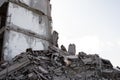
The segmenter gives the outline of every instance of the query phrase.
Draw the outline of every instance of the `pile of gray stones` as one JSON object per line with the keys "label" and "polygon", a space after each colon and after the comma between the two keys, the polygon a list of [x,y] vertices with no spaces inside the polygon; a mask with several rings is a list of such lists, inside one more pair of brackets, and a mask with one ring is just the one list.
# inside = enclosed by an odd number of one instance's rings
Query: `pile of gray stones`
{"label": "pile of gray stones", "polygon": [[18,55],[12,59],[12,60],[1,63],[0,68],[0,80],[120,80],[120,68],[118,67],[114,68],[110,61],[105,59],[100,58],[99,55],[96,54],[88,55],[87,54],[83,52],[79,52],[78,55],[74,55],[75,51],[75,45],[71,44],[70,45],[68,50],[68,52],[62,44],[61,49],[55,46],[49,46],[49,49],[47,50],[33,50],[30,48],[28,49],[24,52]]}

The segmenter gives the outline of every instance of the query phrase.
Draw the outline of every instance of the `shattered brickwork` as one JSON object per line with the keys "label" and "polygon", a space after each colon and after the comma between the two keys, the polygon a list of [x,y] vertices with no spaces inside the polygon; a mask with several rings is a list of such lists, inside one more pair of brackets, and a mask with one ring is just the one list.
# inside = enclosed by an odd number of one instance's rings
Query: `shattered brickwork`
{"label": "shattered brickwork", "polygon": [[19,55],[18,55],[10,61],[8,62],[4,62],[0,67],[0,79],[9,80],[46,80],[120,80],[120,69],[114,69],[112,65],[109,60],[106,60],[101,58],[97,55],[87,55],[86,53],[82,52],[81,52],[77,55],[68,55],[68,52],[64,52],[64,51],[54,46],[50,46],[49,49],[50,50],[33,51],[32,49],[27,49],[26,52],[22,53]]}

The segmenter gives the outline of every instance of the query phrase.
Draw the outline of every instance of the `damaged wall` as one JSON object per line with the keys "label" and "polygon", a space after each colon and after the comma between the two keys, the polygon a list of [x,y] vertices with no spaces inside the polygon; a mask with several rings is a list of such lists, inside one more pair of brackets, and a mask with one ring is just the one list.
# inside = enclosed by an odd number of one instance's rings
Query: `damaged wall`
{"label": "damaged wall", "polygon": [[50,3],[49,5],[50,1],[51,0],[19,0],[21,3],[26,4],[26,5],[31,7],[39,11],[41,11],[46,15],[50,17],[51,15]]}
{"label": "damaged wall", "polygon": [[6,1],[3,5],[4,0],[0,3],[0,61],[4,60],[3,59],[4,54],[2,53],[3,49],[3,45],[5,44],[3,44],[4,40],[4,33],[6,24],[7,14],[8,7],[8,3]]}
{"label": "damaged wall", "polygon": [[4,46],[5,50],[4,48],[4,57],[6,61],[6,59],[9,60],[13,58],[13,57],[19,54],[19,52],[24,52],[27,48],[31,48],[35,50],[46,50],[48,45],[49,45],[49,42],[41,39],[36,38],[31,36],[25,35],[24,34],[13,31],[6,31],[6,38]]}
{"label": "damaged wall", "polygon": [[47,36],[49,39],[50,37],[49,20],[48,19],[45,15],[39,15],[31,11],[17,5],[12,3],[9,3],[9,7],[8,14],[9,18],[8,16],[8,26],[12,24],[17,25],[19,27],[23,29],[26,29],[39,34],[42,35]]}
{"label": "damaged wall", "polygon": [[[6,25],[4,26],[5,28],[4,42],[3,49],[2,53],[4,54],[4,58],[10,60],[8,59],[12,59],[15,56],[24,51],[28,48],[33,48],[35,50],[46,50],[51,42],[51,29],[52,31],[51,22],[52,22],[50,18],[51,14],[50,13],[50,4],[48,0],[15,0],[9,0],[8,2],[8,6],[7,17]],[[2,3],[1,4],[2,6]],[[43,13],[45,14],[42,14]]]}

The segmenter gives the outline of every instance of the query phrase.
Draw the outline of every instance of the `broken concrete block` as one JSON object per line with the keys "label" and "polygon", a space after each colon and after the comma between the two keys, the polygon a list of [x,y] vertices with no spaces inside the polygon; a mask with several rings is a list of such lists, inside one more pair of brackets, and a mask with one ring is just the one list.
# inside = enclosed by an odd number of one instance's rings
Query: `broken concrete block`
{"label": "broken concrete block", "polygon": [[37,78],[36,74],[34,73],[29,73],[28,76],[29,79],[32,80],[36,80]]}
{"label": "broken concrete block", "polygon": [[4,62],[4,63],[0,65],[1,68],[3,69],[7,67],[9,65],[8,62]]}
{"label": "broken concrete block", "polygon": [[66,53],[67,51],[64,45],[61,45],[61,50],[65,51]]}
{"label": "broken concrete block", "polygon": [[49,72],[43,68],[44,67],[38,66],[38,69],[43,73],[47,74]]}
{"label": "broken concrete block", "polygon": [[57,47],[58,47],[58,40],[59,36],[58,38],[58,32],[54,31],[53,30],[52,39],[52,44]]}
{"label": "broken concrete block", "polygon": [[71,55],[75,55],[76,51],[76,47],[75,44],[69,44],[68,51],[69,54]]}

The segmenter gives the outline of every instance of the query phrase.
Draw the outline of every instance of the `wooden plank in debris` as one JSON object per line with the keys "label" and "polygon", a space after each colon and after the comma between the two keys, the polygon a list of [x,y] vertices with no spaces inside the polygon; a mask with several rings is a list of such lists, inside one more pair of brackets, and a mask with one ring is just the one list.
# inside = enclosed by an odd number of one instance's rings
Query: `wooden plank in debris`
{"label": "wooden plank in debris", "polygon": [[0,72],[0,77],[6,76],[5,75],[6,73],[10,74],[11,73],[24,67],[29,64],[30,64],[30,61],[28,59],[20,63],[17,63],[7,68]]}

